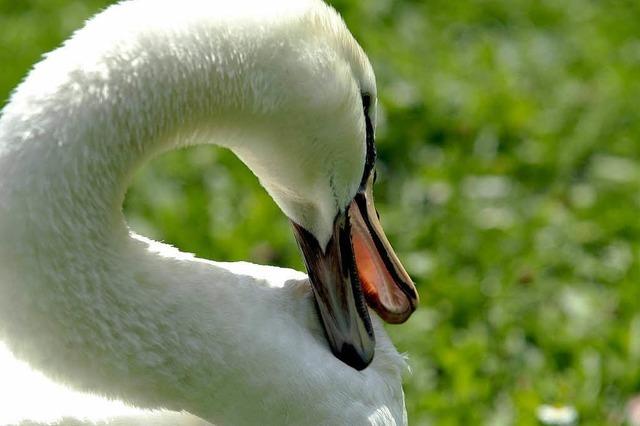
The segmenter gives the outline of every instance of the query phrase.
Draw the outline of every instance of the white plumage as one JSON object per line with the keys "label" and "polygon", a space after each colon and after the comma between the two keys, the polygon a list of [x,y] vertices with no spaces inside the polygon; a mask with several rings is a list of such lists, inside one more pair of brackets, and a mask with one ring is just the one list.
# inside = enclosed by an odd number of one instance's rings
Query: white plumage
{"label": "white plumage", "polygon": [[245,263],[218,263],[200,259],[128,232],[121,210],[126,188],[135,170],[159,152],[199,143],[214,143],[232,149],[251,169],[285,214],[325,244],[329,239],[335,213],[350,202],[359,186],[365,155],[361,93],[375,97],[375,83],[371,65],[334,10],[318,0],[282,0],[270,1],[130,0],[108,8],[37,65],[11,97],[0,118],[0,339],[19,357],[58,382],[146,408],[185,410],[212,423],[235,425],[325,424],[330,425],[399,425],[407,423],[400,377],[406,366],[373,314],[377,353],[370,367],[358,372],[332,356],[316,313],[306,275],[295,271]]}

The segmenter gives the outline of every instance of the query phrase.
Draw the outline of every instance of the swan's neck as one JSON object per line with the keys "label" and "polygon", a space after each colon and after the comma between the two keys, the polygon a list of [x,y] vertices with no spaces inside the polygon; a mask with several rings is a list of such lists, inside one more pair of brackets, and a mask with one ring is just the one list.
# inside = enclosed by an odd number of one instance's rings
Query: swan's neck
{"label": "swan's neck", "polygon": [[[263,51],[264,38],[239,31],[227,35],[199,33],[197,26],[187,33],[179,25],[161,30],[151,29],[151,36],[126,34],[98,46],[86,46],[83,40],[102,40],[97,36],[76,37],[37,66],[14,95],[0,122],[0,271],[0,338],[6,339],[17,352],[38,367],[80,387],[119,396],[143,405],[199,410],[208,405],[221,411],[229,400],[211,385],[233,384],[237,380],[225,363],[235,361],[251,363],[251,350],[239,354],[246,338],[248,347],[260,338],[260,327],[244,329],[246,325],[258,326],[260,317],[276,310],[295,302],[289,289],[271,289],[249,276],[242,277],[218,264],[200,262],[156,244],[130,237],[120,208],[129,182],[136,169],[158,152],[200,141],[219,141],[240,151],[257,136],[251,133],[260,128],[260,110],[274,106],[258,104],[257,99],[271,99],[250,75],[257,62],[250,57]],[[100,33],[100,21],[82,31]],[[255,125],[245,129],[239,125],[253,118]],[[158,25],[167,24],[159,16]]]}
{"label": "swan's neck", "polygon": [[[60,48],[35,67],[3,112],[2,143],[10,150],[20,150],[20,157],[29,157],[35,166],[16,172],[21,182],[32,182],[39,199],[50,208],[60,203],[63,214],[90,217],[91,232],[125,230],[119,209],[134,170],[156,153],[195,143],[215,143],[231,149],[253,171],[284,213],[298,224],[308,225],[322,244],[328,240],[337,208],[343,209],[355,194],[364,163],[364,145],[351,142],[365,139],[360,93],[374,89],[356,87],[355,81],[372,72],[363,53],[351,39],[338,32],[345,26],[337,15],[315,0],[279,0],[267,8],[249,0],[238,0],[236,6],[192,0],[159,2],[139,0],[122,3],[105,11]],[[10,156],[5,156],[3,168],[18,167]],[[50,191],[55,185],[65,191]]]}

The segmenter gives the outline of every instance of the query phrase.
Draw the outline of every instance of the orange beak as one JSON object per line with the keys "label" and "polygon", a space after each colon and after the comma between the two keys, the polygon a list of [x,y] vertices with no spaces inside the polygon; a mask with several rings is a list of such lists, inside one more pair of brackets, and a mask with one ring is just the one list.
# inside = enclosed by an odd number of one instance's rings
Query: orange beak
{"label": "orange beak", "polygon": [[368,311],[364,301],[388,323],[401,323],[407,320],[418,304],[418,294],[412,281],[394,252],[382,229],[373,203],[372,188],[374,179],[370,176],[344,212],[339,213],[336,217],[332,236],[326,247],[322,249],[313,235],[294,222],[295,235],[302,252],[313,289],[317,307],[332,351],[338,358],[354,368],[361,370],[367,367],[374,357],[375,339]]}
{"label": "orange beak", "polygon": [[351,227],[351,238],[355,261],[359,277],[366,300],[370,307],[386,322],[396,324],[405,322],[417,307],[419,299],[415,286],[391,246],[381,226],[378,215],[373,202],[372,179],[371,177],[363,192],[358,193],[350,205],[348,210]]}

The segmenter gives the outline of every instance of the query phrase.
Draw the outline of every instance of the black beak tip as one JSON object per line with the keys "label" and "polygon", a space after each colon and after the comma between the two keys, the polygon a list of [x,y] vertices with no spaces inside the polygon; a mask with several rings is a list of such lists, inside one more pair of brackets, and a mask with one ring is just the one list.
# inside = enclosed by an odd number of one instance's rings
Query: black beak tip
{"label": "black beak tip", "polygon": [[336,355],[339,359],[356,370],[361,371],[365,369],[371,363],[373,359],[374,353],[373,351],[362,352],[358,350],[352,345],[348,343],[344,343]]}

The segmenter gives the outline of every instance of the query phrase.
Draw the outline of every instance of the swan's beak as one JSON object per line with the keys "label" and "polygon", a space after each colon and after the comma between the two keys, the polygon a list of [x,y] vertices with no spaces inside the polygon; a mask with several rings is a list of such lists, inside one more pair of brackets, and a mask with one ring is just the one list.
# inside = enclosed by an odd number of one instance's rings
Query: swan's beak
{"label": "swan's beak", "polygon": [[375,338],[355,266],[350,238],[350,226],[347,213],[342,211],[335,219],[332,236],[324,250],[319,245],[315,236],[293,222],[296,238],[303,254],[308,274],[312,285],[317,307],[332,351],[336,357],[357,370],[362,370],[370,364],[373,358],[375,346]]}
{"label": "swan's beak", "polygon": [[392,323],[403,323],[417,307],[418,295],[413,283],[395,254],[382,229],[373,202],[372,191],[373,179],[370,178],[361,192],[357,194],[345,211],[338,214],[334,223],[332,236],[324,250],[319,245],[316,238],[302,227],[294,223],[295,235],[303,254],[325,332],[333,352],[342,361],[358,370],[366,368],[373,359],[375,344],[374,334],[365,301],[386,321]]}
{"label": "swan's beak", "polygon": [[383,230],[373,202],[373,176],[370,176],[363,191],[357,193],[348,210],[351,227],[351,241],[358,274],[366,300],[370,307],[374,309],[382,319],[389,323],[397,324],[405,322],[415,310],[419,301],[418,293],[411,279],[396,255]]}

